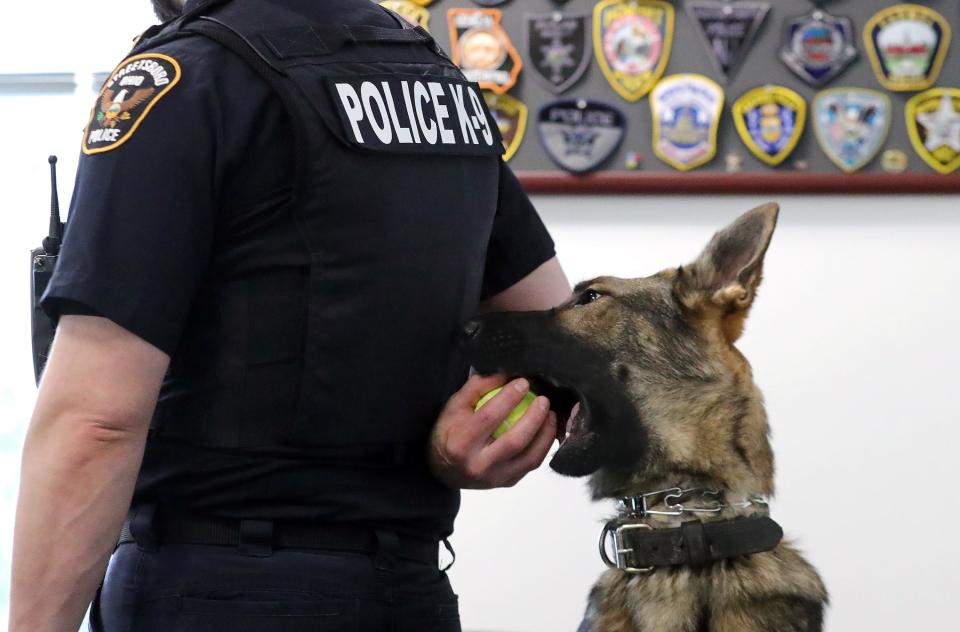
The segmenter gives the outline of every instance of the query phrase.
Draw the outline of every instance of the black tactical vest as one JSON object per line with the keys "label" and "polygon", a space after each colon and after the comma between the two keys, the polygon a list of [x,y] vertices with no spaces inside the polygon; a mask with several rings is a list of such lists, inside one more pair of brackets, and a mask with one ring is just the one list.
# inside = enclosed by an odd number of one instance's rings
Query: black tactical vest
{"label": "black tactical vest", "polygon": [[427,438],[445,400],[465,381],[467,366],[454,349],[455,330],[477,310],[486,250],[496,208],[502,140],[477,85],[468,83],[426,32],[367,0],[239,0],[188,4],[186,15],[142,39],[136,53],[173,38],[200,33],[237,53],[273,87],[288,112],[293,130],[296,171],[292,209],[311,258],[307,276],[284,272],[220,281],[210,279],[198,298],[161,393],[151,432],[201,446],[236,448],[283,446],[313,450],[321,458],[356,460],[388,467],[414,459],[423,463]]}

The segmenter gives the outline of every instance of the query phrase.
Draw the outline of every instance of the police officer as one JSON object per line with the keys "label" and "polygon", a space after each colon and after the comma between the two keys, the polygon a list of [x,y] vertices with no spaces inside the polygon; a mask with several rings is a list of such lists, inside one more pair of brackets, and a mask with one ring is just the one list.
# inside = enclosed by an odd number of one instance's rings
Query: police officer
{"label": "police officer", "polygon": [[471,377],[454,344],[459,325],[478,310],[541,309],[561,302],[570,293],[547,232],[501,157],[503,143],[475,85],[467,82],[426,33],[366,0],[190,0],[149,31],[105,82],[88,121],[61,260],[42,304],[60,323],[26,441],[15,540],[11,627],[15,632],[75,629],[92,598],[91,621],[94,630],[460,630],[456,597],[438,564],[438,544],[452,533],[461,488],[510,486],[540,464],[554,439],[557,420],[541,397],[515,428],[494,442],[488,438],[529,386],[517,378],[477,415],[472,408],[482,394],[504,382],[504,376]]}

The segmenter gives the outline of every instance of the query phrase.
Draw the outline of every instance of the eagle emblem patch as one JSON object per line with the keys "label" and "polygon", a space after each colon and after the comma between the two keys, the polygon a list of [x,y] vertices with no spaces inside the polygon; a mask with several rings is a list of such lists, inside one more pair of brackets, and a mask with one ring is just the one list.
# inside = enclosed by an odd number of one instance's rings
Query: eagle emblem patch
{"label": "eagle emblem patch", "polygon": [[82,151],[89,155],[111,150],[120,146],[130,138],[158,101],[178,83],[181,73],[179,64],[171,57],[155,53],[134,55],[123,61],[113,72],[101,89],[84,133]]}
{"label": "eagle emblem patch", "polygon": [[818,142],[829,159],[846,173],[853,173],[868,164],[877,154],[885,142],[890,129],[892,105],[890,99],[884,94],[877,91],[857,88],[836,88],[820,92],[814,99],[814,128]]}

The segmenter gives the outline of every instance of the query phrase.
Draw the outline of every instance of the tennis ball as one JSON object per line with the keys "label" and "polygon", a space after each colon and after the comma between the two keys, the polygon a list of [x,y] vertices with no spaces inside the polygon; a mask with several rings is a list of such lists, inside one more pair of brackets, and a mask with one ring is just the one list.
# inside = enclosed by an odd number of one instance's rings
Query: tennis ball
{"label": "tennis ball", "polygon": [[[521,418],[537,396],[534,392],[528,391],[524,396],[520,403],[512,410],[508,416],[491,435],[495,440],[515,425],[517,421]],[[503,387],[498,387],[485,394],[477,403],[475,407],[475,413],[501,391]]]}

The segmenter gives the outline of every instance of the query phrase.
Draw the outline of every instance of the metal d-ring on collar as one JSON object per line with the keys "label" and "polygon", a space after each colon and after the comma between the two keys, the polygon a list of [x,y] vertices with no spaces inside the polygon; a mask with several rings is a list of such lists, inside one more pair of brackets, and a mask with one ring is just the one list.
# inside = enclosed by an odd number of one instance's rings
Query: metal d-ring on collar
{"label": "metal d-ring on collar", "polygon": [[[622,533],[635,530],[654,530],[643,520],[648,516],[681,516],[685,513],[692,514],[717,514],[727,507],[745,508],[754,505],[764,508],[768,507],[767,501],[758,497],[749,497],[741,501],[726,504],[719,499],[721,491],[703,488],[688,488],[675,487],[636,495],[618,498],[618,518],[607,522],[602,529],[599,542],[599,550],[602,561],[609,567],[633,574],[651,572],[656,567],[631,567],[625,557],[634,550],[625,546]],[[696,493],[714,498],[709,507],[688,507],[678,502],[682,497]],[[651,510],[649,499],[662,496],[665,510]],[[607,539],[613,535],[616,560],[611,560],[607,553]]]}

